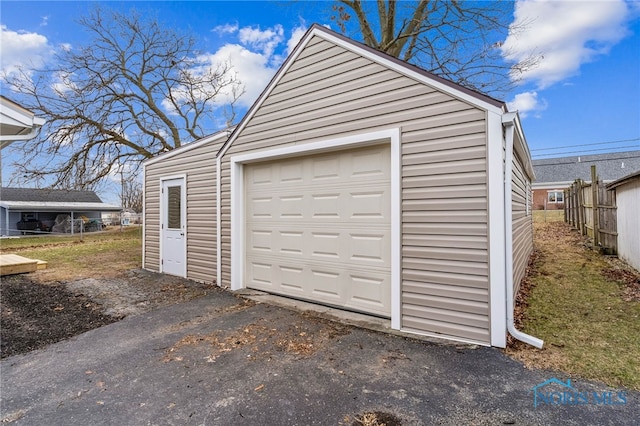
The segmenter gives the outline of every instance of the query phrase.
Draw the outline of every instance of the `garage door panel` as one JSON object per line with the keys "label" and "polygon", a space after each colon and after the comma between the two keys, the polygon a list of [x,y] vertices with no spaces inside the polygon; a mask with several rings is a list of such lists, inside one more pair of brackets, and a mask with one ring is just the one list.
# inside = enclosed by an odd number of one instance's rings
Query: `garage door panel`
{"label": "garage door panel", "polygon": [[249,263],[250,278],[251,282],[263,286],[267,286],[272,288],[276,288],[272,280],[274,270],[272,264],[268,263],[254,262]]}
{"label": "garage door panel", "polygon": [[251,204],[250,208],[251,214],[251,218],[268,218],[272,217],[272,207],[273,197],[252,197],[247,200]]}
{"label": "garage door panel", "polygon": [[310,194],[308,198],[309,206],[306,210],[312,219],[338,219],[345,216],[341,208],[344,204],[341,198],[341,194],[336,192],[337,193],[326,193]]}
{"label": "garage door panel", "polygon": [[280,278],[280,282],[283,289],[285,293],[293,293],[301,295],[304,295],[304,289],[302,284],[304,281],[304,268],[295,266],[287,266],[279,265]]}
{"label": "garage door panel", "polygon": [[375,233],[360,233],[356,234],[350,233],[349,250],[349,260],[365,264],[376,264],[382,266],[386,265],[386,260],[390,258],[389,246],[390,248],[389,234]]}
{"label": "garage door panel", "polygon": [[310,280],[311,288],[311,294],[316,298],[321,298],[327,301],[338,304],[342,301],[343,295],[342,297],[343,287],[340,281],[340,272],[335,270],[327,270],[330,268],[324,268],[316,266],[311,268]]}
{"label": "garage door panel", "polygon": [[383,177],[387,175],[386,171],[389,169],[389,161],[384,152],[379,151],[377,152],[355,153],[352,155],[351,178],[367,178],[369,179],[377,177]]}
{"label": "garage door panel", "polygon": [[294,231],[290,230],[284,231],[280,230],[276,232],[278,232],[279,240],[279,245],[277,246],[272,245],[272,250],[279,250],[279,252],[286,255],[303,256],[304,240],[304,233],[302,230],[298,231]]}
{"label": "garage door panel", "polygon": [[267,165],[262,166],[256,166],[252,171],[250,175],[250,183],[254,186],[268,186],[273,184],[273,174],[274,170]]}
{"label": "garage door panel", "polygon": [[273,245],[273,231],[269,230],[257,230],[253,229],[250,234],[250,248],[252,251],[256,251],[271,252]]}
{"label": "garage door panel", "polygon": [[357,306],[368,306],[368,310],[383,314],[385,310],[384,302],[388,302],[387,296],[389,287],[388,277],[384,275],[374,276],[367,274],[367,276],[349,275],[350,283],[349,288],[351,289],[350,300],[350,304]]}
{"label": "garage door panel", "polygon": [[245,166],[245,233],[247,240],[245,257],[246,285],[253,288],[348,308],[389,316],[390,312],[390,260],[391,256],[390,201],[390,151],[387,145],[354,150],[255,164]]}
{"label": "garage door panel", "polygon": [[388,209],[384,207],[389,206],[388,191],[380,190],[379,191],[357,192],[350,192],[351,201],[348,205],[352,210],[349,217],[353,219],[365,220],[366,219],[388,219],[385,215],[388,211]]}
{"label": "garage door panel", "polygon": [[311,175],[310,180],[314,182],[322,181],[323,185],[328,180],[337,180],[341,177],[339,172],[340,166],[339,159],[334,157],[330,158],[312,158],[308,159],[312,164],[311,168],[313,172]]}
{"label": "garage door panel", "polygon": [[279,184],[294,184],[303,182],[303,167],[302,163],[298,162],[288,162],[281,165],[279,169]]}
{"label": "garage door panel", "polygon": [[304,195],[298,194],[292,195],[282,196],[278,197],[278,201],[279,206],[276,207],[277,217],[284,219],[304,219]]}

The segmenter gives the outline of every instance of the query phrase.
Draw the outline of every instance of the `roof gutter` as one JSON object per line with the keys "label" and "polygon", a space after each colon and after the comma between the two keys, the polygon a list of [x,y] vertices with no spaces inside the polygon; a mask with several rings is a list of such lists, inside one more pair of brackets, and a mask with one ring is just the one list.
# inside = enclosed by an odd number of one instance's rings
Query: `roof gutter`
{"label": "roof gutter", "polygon": [[33,117],[30,127],[25,127],[25,129],[30,129],[29,133],[24,134],[12,135],[0,135],[0,150],[7,147],[12,143],[16,141],[26,141],[34,138],[38,136],[43,126],[46,121],[42,118],[38,117]]}
{"label": "roof gutter", "polygon": [[540,349],[543,347],[543,340],[527,334],[516,329],[514,319],[513,253],[512,204],[512,170],[515,122],[517,117],[517,113],[505,113],[502,117],[502,123],[505,127],[506,133],[505,137],[506,141],[504,179],[504,186],[505,248],[505,275],[507,314],[507,331],[516,339]]}

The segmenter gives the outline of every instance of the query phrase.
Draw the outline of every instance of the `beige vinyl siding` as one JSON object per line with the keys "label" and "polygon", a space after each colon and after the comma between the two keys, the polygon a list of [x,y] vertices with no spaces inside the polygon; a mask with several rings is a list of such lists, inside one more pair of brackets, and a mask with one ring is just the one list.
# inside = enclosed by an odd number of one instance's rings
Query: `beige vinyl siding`
{"label": "beige vinyl siding", "polygon": [[187,221],[187,251],[186,255],[187,269],[187,278],[210,283],[215,282],[217,270],[216,265],[216,217],[216,154],[222,143],[218,139],[193,148],[185,147],[173,156],[152,163],[145,168],[145,225],[145,269],[160,271],[160,179],[165,177],[186,174]]}
{"label": "beige vinyl siding", "polygon": [[469,339],[489,343],[489,324],[486,161],[486,112],[316,37],[307,46],[239,134],[223,158],[221,166],[222,254],[222,285],[230,285],[231,258],[230,235],[230,159],[232,155],[396,127],[402,129],[402,313],[401,322],[404,329]]}
{"label": "beige vinyl siding", "polygon": [[530,181],[525,172],[523,164],[519,156],[514,153],[513,161],[512,182],[512,221],[513,243],[513,274],[514,296],[517,295],[520,284],[526,273],[526,269],[530,255],[533,250],[533,231],[532,224],[531,205],[527,210],[527,199],[531,200],[531,195],[527,196],[527,190],[530,190]]}
{"label": "beige vinyl siding", "polygon": [[[485,113],[479,110],[469,110],[462,114],[452,114],[445,119],[441,116],[437,127],[403,126],[403,181],[402,324],[405,329],[428,331],[485,342],[489,342],[489,305],[487,215],[486,136]],[[428,126],[432,120],[427,119],[424,123]]]}

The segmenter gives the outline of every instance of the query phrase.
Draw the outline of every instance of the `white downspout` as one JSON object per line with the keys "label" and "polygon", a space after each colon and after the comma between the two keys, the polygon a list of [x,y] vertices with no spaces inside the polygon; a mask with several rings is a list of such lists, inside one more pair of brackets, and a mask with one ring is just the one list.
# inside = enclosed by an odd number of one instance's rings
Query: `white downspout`
{"label": "white downspout", "polygon": [[514,321],[514,302],[513,279],[513,245],[512,212],[512,170],[514,131],[516,113],[505,113],[502,117],[502,122],[506,130],[505,168],[504,175],[504,206],[505,228],[505,280],[507,300],[507,327],[508,331],[514,338],[540,349],[543,347],[543,340],[527,334],[516,329]]}
{"label": "white downspout", "polygon": [[216,161],[216,273],[216,281],[217,286],[222,286],[221,259],[222,261],[221,250],[221,200],[220,202],[221,194],[221,170],[220,172],[221,164],[221,158],[217,156]]}

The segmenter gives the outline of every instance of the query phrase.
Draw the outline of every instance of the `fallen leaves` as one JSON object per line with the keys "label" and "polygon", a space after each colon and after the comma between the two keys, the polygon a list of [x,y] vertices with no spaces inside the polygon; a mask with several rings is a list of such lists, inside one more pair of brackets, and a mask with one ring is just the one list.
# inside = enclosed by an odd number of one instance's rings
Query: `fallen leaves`
{"label": "fallen leaves", "polygon": [[311,320],[306,318],[289,325],[286,329],[275,328],[267,324],[262,324],[261,320],[247,325],[243,328],[226,335],[219,331],[206,335],[198,335],[190,334],[185,336],[165,351],[164,362],[181,361],[185,358],[180,351],[187,347],[206,347],[208,352],[202,358],[208,363],[212,363],[225,353],[243,349],[249,352],[246,357],[253,361],[259,356],[271,358],[276,352],[305,357],[312,355],[325,343],[337,336],[347,333],[347,327],[320,319]]}

